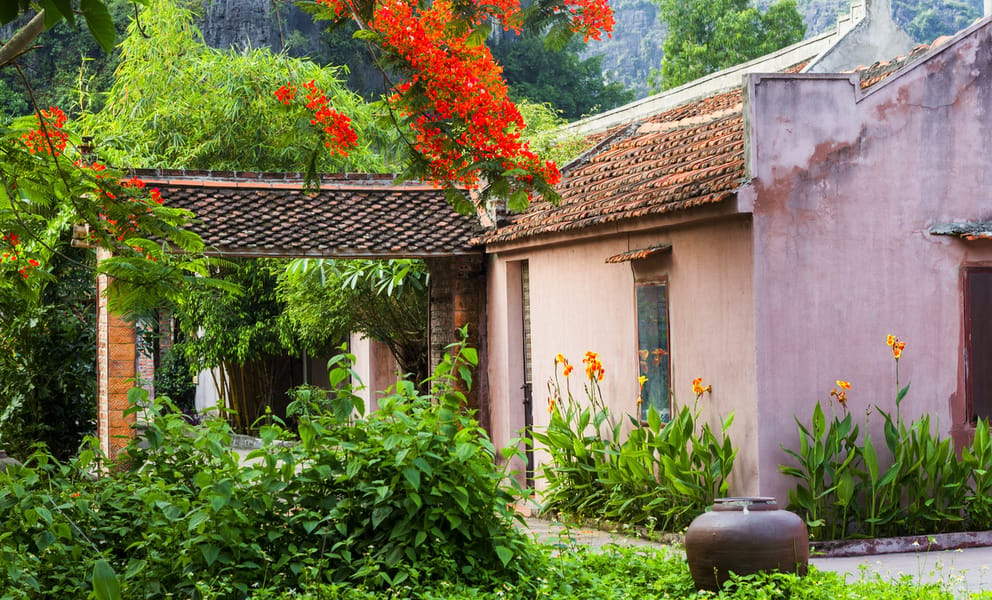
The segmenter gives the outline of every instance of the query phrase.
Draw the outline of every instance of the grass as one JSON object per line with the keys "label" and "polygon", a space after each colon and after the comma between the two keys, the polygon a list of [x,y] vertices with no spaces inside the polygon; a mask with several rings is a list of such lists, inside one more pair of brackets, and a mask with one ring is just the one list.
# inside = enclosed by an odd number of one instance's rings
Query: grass
{"label": "grass", "polygon": [[[777,573],[754,575],[734,579],[719,593],[697,592],[682,554],[670,548],[636,548],[611,545],[601,548],[571,547],[565,548],[549,546],[545,553],[544,575],[515,587],[506,585],[498,589],[480,589],[444,583],[427,588],[402,587],[385,594],[341,586],[316,586],[303,591],[285,591],[255,595],[266,600],[373,600],[400,599],[423,600],[639,600],[697,599],[772,600],[954,600],[959,597],[948,583],[916,584],[908,574],[894,581],[863,570],[855,580],[849,582],[843,575],[811,568],[806,577]],[[972,599],[992,599],[992,591],[963,596]]]}

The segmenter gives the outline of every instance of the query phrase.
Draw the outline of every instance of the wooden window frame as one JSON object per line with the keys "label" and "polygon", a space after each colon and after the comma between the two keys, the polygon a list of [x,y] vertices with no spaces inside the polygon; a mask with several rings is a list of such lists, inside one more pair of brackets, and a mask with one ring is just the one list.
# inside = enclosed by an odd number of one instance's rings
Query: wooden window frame
{"label": "wooden window frame", "polygon": [[[986,375],[982,376],[991,380],[983,382],[986,387],[983,404],[980,412],[976,406],[976,397],[978,393],[976,389],[976,373],[983,370],[975,366],[976,357],[982,356],[988,359],[988,354],[992,353],[992,336],[983,343],[987,347],[980,350],[976,347],[977,342],[974,338],[976,332],[973,324],[976,316],[992,320],[992,305],[987,305],[979,309],[973,305],[973,288],[976,284],[975,279],[979,277],[987,278],[985,285],[992,286],[992,266],[974,266],[965,268],[964,273],[964,319],[965,341],[965,380],[967,415],[968,422],[974,424],[980,416],[992,420],[992,377]],[[983,315],[975,315],[978,310],[984,310]]]}

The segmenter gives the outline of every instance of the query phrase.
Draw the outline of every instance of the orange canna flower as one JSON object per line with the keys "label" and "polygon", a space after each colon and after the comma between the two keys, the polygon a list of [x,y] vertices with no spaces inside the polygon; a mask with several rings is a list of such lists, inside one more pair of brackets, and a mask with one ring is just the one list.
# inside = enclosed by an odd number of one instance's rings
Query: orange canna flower
{"label": "orange canna flower", "polygon": [[701,377],[693,380],[692,383],[692,387],[693,393],[697,395],[697,396],[707,392],[712,392],[712,385],[702,386],[703,379]]}
{"label": "orange canna flower", "polygon": [[563,354],[559,353],[558,355],[557,353],[555,360],[556,364],[567,364],[567,361],[563,355]]}
{"label": "orange canna flower", "polygon": [[831,390],[830,395],[836,398],[838,402],[843,408],[847,409],[847,402],[846,391],[851,388],[850,382],[842,380],[836,380],[837,388]]}
{"label": "orange canna flower", "polygon": [[583,360],[587,377],[590,381],[595,380],[602,381],[605,375],[605,371],[599,358],[597,353],[589,351],[586,354]]}
{"label": "orange canna flower", "polygon": [[563,371],[563,376],[568,377],[572,371],[573,370],[573,366],[567,363],[566,362]]}
{"label": "orange canna flower", "polygon": [[904,349],[906,344],[904,341],[900,341],[896,336],[889,334],[886,341],[887,345],[892,348],[893,355],[894,359],[898,361]]}

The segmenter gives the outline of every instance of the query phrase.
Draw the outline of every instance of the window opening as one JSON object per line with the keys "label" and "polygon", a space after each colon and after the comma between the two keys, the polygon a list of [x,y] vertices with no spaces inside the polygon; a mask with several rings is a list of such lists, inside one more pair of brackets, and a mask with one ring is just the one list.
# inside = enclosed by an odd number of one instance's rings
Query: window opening
{"label": "window opening", "polygon": [[670,421],[671,414],[668,295],[668,281],[650,283],[641,283],[636,286],[636,297],[639,375],[644,378],[641,393],[640,419],[646,422],[650,406],[654,407],[664,423]]}

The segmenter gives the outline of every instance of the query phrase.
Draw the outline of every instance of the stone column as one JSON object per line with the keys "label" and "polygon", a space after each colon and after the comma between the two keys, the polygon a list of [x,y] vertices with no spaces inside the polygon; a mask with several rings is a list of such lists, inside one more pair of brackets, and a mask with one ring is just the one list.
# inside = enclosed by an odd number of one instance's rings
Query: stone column
{"label": "stone column", "polygon": [[[98,435],[102,451],[113,460],[134,436],[135,414],[124,416],[124,411],[129,407],[127,391],[134,386],[136,374],[136,332],[134,326],[108,310],[106,291],[109,282],[108,277],[100,275],[97,282],[98,301],[97,316]],[[97,261],[109,256],[108,251],[98,248]]]}

